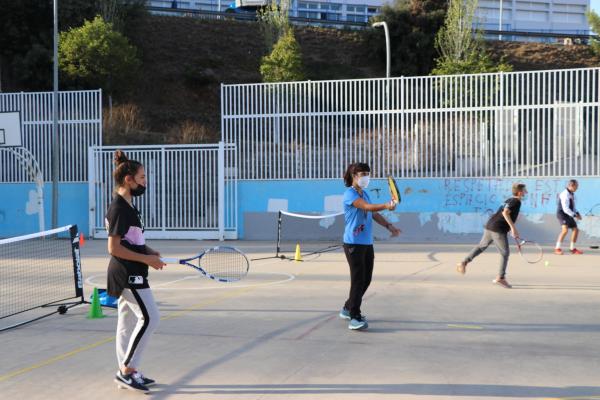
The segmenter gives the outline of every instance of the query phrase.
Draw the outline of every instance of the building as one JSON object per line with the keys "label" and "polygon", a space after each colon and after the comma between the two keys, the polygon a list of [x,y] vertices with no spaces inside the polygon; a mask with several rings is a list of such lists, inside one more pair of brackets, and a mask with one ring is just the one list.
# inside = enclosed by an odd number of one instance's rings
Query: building
{"label": "building", "polygon": [[[585,14],[591,3],[587,0],[480,0],[476,14],[480,28],[487,30],[518,31],[549,33],[590,34],[589,25]],[[502,8],[502,18],[500,21],[500,8]]]}
{"label": "building", "polygon": [[[524,32],[578,34],[585,35],[590,33],[589,25],[585,14],[590,5],[590,0],[479,0],[476,16],[477,20],[476,25],[485,30],[519,31]],[[369,18],[379,13],[386,0],[291,0],[290,16],[327,21],[342,21],[367,23]],[[149,0],[147,5],[168,8],[174,5],[178,8],[217,11],[224,11],[229,8],[236,7],[236,0],[188,0],[184,1],[160,0]],[[533,40],[539,41],[543,39],[513,36],[506,39]],[[500,20],[500,9],[502,9],[502,17]],[[239,4],[245,0],[237,0]]]}

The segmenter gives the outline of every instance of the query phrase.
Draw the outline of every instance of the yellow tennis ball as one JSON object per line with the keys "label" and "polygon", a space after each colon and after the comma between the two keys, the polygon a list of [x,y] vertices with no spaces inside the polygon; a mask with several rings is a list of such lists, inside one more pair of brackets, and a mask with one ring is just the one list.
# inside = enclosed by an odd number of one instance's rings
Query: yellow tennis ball
{"label": "yellow tennis ball", "polygon": [[544,264],[547,268],[550,264],[550,263],[547,259],[544,263]]}

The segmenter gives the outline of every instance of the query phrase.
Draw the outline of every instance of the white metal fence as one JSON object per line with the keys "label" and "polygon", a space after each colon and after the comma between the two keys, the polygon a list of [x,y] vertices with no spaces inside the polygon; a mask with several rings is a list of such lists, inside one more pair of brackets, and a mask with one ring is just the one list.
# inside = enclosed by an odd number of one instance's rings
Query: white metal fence
{"label": "white metal fence", "polygon": [[240,179],[317,179],[340,178],[349,163],[359,161],[369,163],[376,178],[391,175],[399,177],[490,177],[587,176],[600,174],[600,141],[598,137],[600,68],[450,76],[405,77],[382,79],[231,85],[222,85],[222,140],[237,144]]}
{"label": "white metal fence", "polygon": [[[59,138],[61,150],[59,171],[61,182],[85,182],[87,178],[87,150],[89,146],[97,146],[102,144],[102,95],[100,90],[92,91],[68,91],[59,93]],[[44,181],[51,181],[53,105],[53,92],[44,92],[22,93],[0,93],[0,112],[17,111],[21,113],[22,145],[31,152],[37,161],[44,176]],[[31,180],[27,172],[21,165],[15,155],[10,152],[0,152],[0,182],[27,182]]]}
{"label": "white metal fence", "polygon": [[89,155],[90,237],[106,237],[104,218],[113,194],[114,184],[112,174],[114,167],[112,162],[115,149],[124,150],[129,158],[139,161],[144,165],[147,178],[147,189],[145,194],[136,200],[136,205],[143,215],[147,238],[176,239],[237,239],[237,183],[235,159],[235,145],[221,143],[212,145],[131,146],[103,147],[90,147]]}

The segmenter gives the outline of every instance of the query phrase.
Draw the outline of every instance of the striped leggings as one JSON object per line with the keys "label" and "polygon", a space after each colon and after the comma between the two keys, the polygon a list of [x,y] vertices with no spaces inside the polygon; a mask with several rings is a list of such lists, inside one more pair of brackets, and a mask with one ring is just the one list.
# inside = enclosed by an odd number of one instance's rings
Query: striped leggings
{"label": "striped leggings", "polygon": [[144,289],[124,289],[118,301],[118,319],[116,337],[116,350],[119,369],[123,366],[131,368],[137,369],[140,363],[141,357],[150,337],[158,325],[160,317],[152,292],[150,288]]}

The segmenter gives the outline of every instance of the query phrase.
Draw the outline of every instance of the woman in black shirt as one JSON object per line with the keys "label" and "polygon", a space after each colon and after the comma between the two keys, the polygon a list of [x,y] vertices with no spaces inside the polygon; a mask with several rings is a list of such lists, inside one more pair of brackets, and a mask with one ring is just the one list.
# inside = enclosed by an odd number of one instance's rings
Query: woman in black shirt
{"label": "woman in black shirt", "polygon": [[159,270],[165,265],[160,259],[160,254],[145,244],[144,229],[140,213],[133,204],[132,198],[143,194],[146,187],[146,179],[144,167],[137,161],[129,160],[122,151],[116,150],[114,157],[115,168],[113,175],[115,182],[115,195],[106,214],[106,228],[108,232],[108,250],[111,255],[107,276],[107,294],[118,298],[118,318],[116,338],[116,350],[119,369],[114,381],[121,387],[143,392],[148,392],[147,386],[153,384],[154,380],[143,376],[138,369],[142,353],[151,335],[156,328],[160,318],[148,281],[148,265]]}

